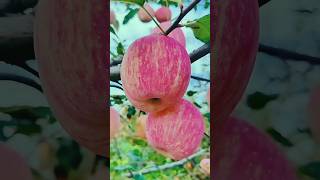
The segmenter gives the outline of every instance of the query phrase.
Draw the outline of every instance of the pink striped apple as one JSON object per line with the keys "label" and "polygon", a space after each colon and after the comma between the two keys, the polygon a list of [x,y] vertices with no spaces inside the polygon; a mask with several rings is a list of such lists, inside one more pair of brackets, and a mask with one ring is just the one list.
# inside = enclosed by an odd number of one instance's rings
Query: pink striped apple
{"label": "pink striped apple", "polygon": [[234,179],[241,180],[269,180],[273,179],[290,180],[295,180],[297,179],[295,171],[287,159],[270,137],[265,134],[253,126],[242,120],[231,117],[225,120],[224,126],[214,132],[214,151],[213,160],[214,170],[212,174],[214,180],[215,179],[234,180]]}
{"label": "pink striped apple", "polygon": [[187,157],[191,155],[196,152],[201,143],[204,133],[205,129],[204,120],[199,110],[190,102],[186,100],[182,99],[179,102],[179,103],[164,110],[160,112],[154,113],[150,113],[147,120],[146,125],[146,133],[148,142],[156,151],[165,156],[175,160],[179,160]]}
{"label": "pink striped apple", "polygon": [[214,102],[213,107],[213,113],[215,117],[216,126],[219,126],[220,121],[227,118],[239,101],[246,87],[252,72],[254,66],[256,54],[258,49],[259,29],[259,9],[257,0],[218,0],[213,3],[213,28],[213,41],[213,46],[214,50],[213,57],[214,69],[215,75],[213,79],[214,84],[213,95]]}
{"label": "pink striped apple", "polygon": [[122,61],[120,74],[125,93],[131,103],[137,108],[145,112],[157,112],[175,104],[182,98],[185,93],[190,80],[191,66],[191,62],[186,49],[175,40],[167,36],[156,34],[151,34],[135,41],[130,45]]}
{"label": "pink striped apple", "polygon": [[307,108],[308,116],[309,116],[308,120],[309,126],[311,130],[313,137],[319,144],[320,142],[320,84],[311,89],[311,91],[309,95],[309,100]]}
{"label": "pink striped apple", "polygon": [[28,165],[25,159],[19,154],[14,150],[10,148],[6,145],[2,143],[0,143],[0,175],[1,179],[6,180],[31,180],[33,179],[32,175],[31,170],[28,166]]}
{"label": "pink striped apple", "polygon": [[120,114],[112,107],[110,107],[110,139],[111,139],[115,138],[117,134],[118,134],[121,127],[120,116]]}
{"label": "pink striped apple", "polygon": [[38,62],[40,78],[44,93],[55,116],[62,126],[77,142],[95,153],[106,156],[108,151],[109,140],[106,134],[108,130],[108,113],[106,109],[108,102],[106,90],[108,80],[106,75],[107,73],[107,45],[109,35],[105,32],[108,26],[107,21],[108,14],[105,8],[107,5],[107,1],[67,0],[40,0],[37,6],[34,27],[34,34],[35,54]]}
{"label": "pink striped apple", "polygon": [[210,175],[210,159],[209,159],[205,158],[207,159],[202,159],[200,162],[200,166],[202,170],[203,170],[206,175]]}
{"label": "pink striped apple", "polygon": [[170,7],[161,7],[155,12],[155,16],[156,18],[159,22],[163,22],[171,20],[171,18],[172,14],[170,9],[168,8]]}
{"label": "pink striped apple", "polygon": [[[179,42],[182,46],[186,47],[186,39],[184,34],[181,28],[177,28],[175,29],[167,36],[171,37]],[[167,21],[165,22],[164,22],[160,24],[161,28],[165,31],[172,25],[171,21]],[[157,27],[153,29],[152,32],[153,33],[161,34],[163,32]]]}
{"label": "pink striped apple", "polygon": [[144,7],[148,12],[148,13],[142,8],[139,9],[138,14],[138,18],[143,22],[149,22],[153,19],[149,16],[152,15],[150,16],[155,16],[155,13],[152,7],[147,3],[146,4],[145,2]]}

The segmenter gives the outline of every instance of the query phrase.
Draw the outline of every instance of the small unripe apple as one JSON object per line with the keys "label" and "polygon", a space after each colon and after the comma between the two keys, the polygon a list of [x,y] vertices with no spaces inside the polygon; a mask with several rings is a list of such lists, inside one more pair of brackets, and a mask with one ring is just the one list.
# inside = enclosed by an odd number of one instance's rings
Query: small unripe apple
{"label": "small unripe apple", "polygon": [[[167,36],[171,37],[179,42],[182,46],[186,47],[186,41],[185,36],[181,28],[176,28]],[[160,23],[160,26],[165,32],[172,24],[171,21],[168,21]],[[157,27],[153,29],[152,32],[153,33],[161,34],[162,32],[159,28],[159,27]]]}
{"label": "small unripe apple", "polygon": [[148,142],[155,150],[161,154],[174,160],[180,160],[189,156],[196,152],[201,143],[204,133],[205,129],[204,120],[199,110],[190,102],[186,100],[182,99],[177,104],[157,113],[150,113],[147,120],[146,125],[146,133]]}
{"label": "small unripe apple", "polygon": [[202,170],[203,170],[206,175],[210,175],[210,159],[202,159],[200,163],[200,166]]}
{"label": "small unripe apple", "polygon": [[242,180],[269,180],[273,179],[290,180],[296,180],[297,178],[295,170],[290,164],[285,155],[279,148],[271,138],[255,127],[242,120],[231,117],[224,121],[224,126],[216,129],[214,137],[215,138],[214,143],[213,167],[214,171],[211,173],[214,179],[235,180],[233,179]]}
{"label": "small unripe apple", "polygon": [[163,22],[171,20],[171,18],[172,14],[170,9],[168,8],[170,7],[161,7],[155,12],[155,16],[156,18],[159,22]]}
{"label": "small unripe apple", "polygon": [[116,18],[115,14],[113,10],[110,10],[110,24],[115,24],[116,22]]}
{"label": "small unripe apple", "polygon": [[149,13],[149,14],[142,8],[139,9],[138,14],[139,19],[143,22],[149,22],[153,19],[149,16],[152,15],[150,16],[155,16],[155,13],[152,7],[147,3],[146,4],[145,2],[144,7]]}
{"label": "small unripe apple", "polygon": [[308,103],[307,110],[309,118],[308,120],[309,126],[311,130],[313,137],[314,138],[316,142],[320,143],[320,85],[319,85],[317,86],[316,86],[312,89],[311,90],[309,97],[309,101]]}
{"label": "small unripe apple", "polygon": [[2,143],[0,143],[0,179],[7,180],[33,180],[31,170],[28,166],[28,165],[25,159],[19,154],[14,150]]}
{"label": "small unripe apple", "polygon": [[138,117],[136,126],[135,135],[140,138],[142,139],[146,139],[146,131],[145,127],[146,125],[147,115],[142,115]]}
{"label": "small unripe apple", "polygon": [[258,48],[259,32],[259,8],[257,0],[218,0],[213,2],[213,26],[213,45],[214,51],[213,56],[214,70],[215,74],[213,81],[215,84],[213,90],[213,97],[214,101],[213,108],[213,113],[215,117],[216,126],[219,126],[219,123],[228,117],[240,100],[247,85],[253,69]]}
{"label": "small unripe apple", "polygon": [[111,139],[115,138],[119,131],[121,127],[120,116],[120,114],[112,107],[110,107],[110,139]]}
{"label": "small unripe apple", "polygon": [[129,47],[123,58],[120,74],[123,85],[124,91],[130,102],[137,108],[145,112],[156,112],[164,109],[177,103],[179,99],[181,99],[185,93],[190,80],[191,68],[191,64],[189,56],[185,48],[173,38],[158,34],[151,34],[133,42]]}
{"label": "small unripe apple", "polygon": [[109,100],[106,93],[108,79],[106,75],[107,60],[106,56],[107,52],[107,45],[109,36],[106,32],[108,14],[105,8],[108,1],[67,0],[41,0],[37,5],[34,26],[34,44],[35,54],[39,68],[39,72],[42,88],[50,106],[56,118],[69,135],[81,145],[89,149],[96,154],[107,156],[109,140],[106,135],[108,127],[108,113],[106,109]]}

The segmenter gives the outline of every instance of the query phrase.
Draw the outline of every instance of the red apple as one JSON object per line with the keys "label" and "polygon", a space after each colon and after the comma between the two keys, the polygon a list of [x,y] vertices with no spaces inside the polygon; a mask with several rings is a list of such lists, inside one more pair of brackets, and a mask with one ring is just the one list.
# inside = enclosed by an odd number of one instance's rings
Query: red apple
{"label": "red apple", "polygon": [[171,10],[170,11],[169,7],[161,7],[155,12],[155,16],[156,18],[159,22],[163,22],[171,20],[171,15],[172,17]]}
{"label": "red apple", "polygon": [[213,107],[213,113],[215,117],[215,122],[219,123],[228,117],[235,107],[243,94],[244,90],[245,90],[253,69],[258,48],[259,30],[259,8],[257,0],[218,0],[213,3],[213,28],[213,41],[213,59],[215,75],[213,79],[214,84],[213,95],[214,102]]}
{"label": "red apple", "polygon": [[116,22],[116,18],[115,14],[113,10],[110,10],[110,24],[115,24]]}
{"label": "red apple", "polygon": [[146,125],[147,115],[142,115],[138,117],[136,127],[135,134],[138,138],[145,139],[146,139],[146,131],[145,127]]}
{"label": "red apple", "polygon": [[[182,46],[186,47],[186,41],[185,36],[181,28],[177,28],[173,30],[168,36],[171,37],[179,42]],[[167,21],[165,22],[164,22],[160,24],[161,28],[165,31],[172,25],[171,21]],[[153,33],[161,34],[163,32],[157,27],[153,29],[152,32]]]}
{"label": "red apple", "polygon": [[120,115],[114,108],[110,107],[110,139],[111,139],[115,138],[119,131],[121,127],[120,116]]}
{"label": "red apple", "polygon": [[142,8],[139,9],[138,14],[139,19],[143,22],[149,22],[153,19],[150,16],[150,15],[153,16],[155,15],[155,13],[152,7],[147,3],[146,4],[145,2],[144,7],[149,13],[149,14]]}
{"label": "red apple", "polygon": [[4,144],[0,142],[0,175],[1,179],[6,180],[33,180],[31,170],[28,166],[27,162],[26,161],[22,156],[12,149],[8,147]]}
{"label": "red apple", "polygon": [[167,36],[156,34],[152,34],[137,40],[131,44],[123,58],[120,75],[125,93],[131,103],[137,108],[145,112],[153,112],[160,111],[178,102],[178,100],[182,98],[185,93],[190,80],[191,66],[191,62],[186,49],[175,40]]}
{"label": "red apple", "polygon": [[36,15],[34,25],[34,37],[35,53],[39,68],[40,78],[44,93],[55,116],[65,130],[80,144],[94,152],[101,155],[107,155],[109,150],[109,140],[106,134],[108,130],[108,113],[106,109],[108,102],[106,90],[108,81],[106,74],[107,74],[107,45],[109,35],[105,32],[108,28],[107,20],[108,14],[106,10],[107,5],[107,1],[67,0],[42,0],[37,4]]}
{"label": "red apple", "polygon": [[220,129],[217,129],[214,134],[214,151],[213,160],[214,170],[212,174],[213,179],[236,180],[269,180],[273,179],[290,180],[295,180],[297,179],[294,168],[289,163],[287,159],[274,142],[265,134],[253,126],[242,120],[230,117],[231,118],[225,120],[224,126]]}
{"label": "red apple", "polygon": [[200,166],[202,170],[203,170],[206,175],[210,175],[210,159],[202,159],[200,163]]}
{"label": "red apple", "polygon": [[205,128],[204,120],[199,110],[190,102],[186,100],[182,99],[177,104],[166,109],[160,112],[154,113],[150,113],[147,120],[146,125],[146,133],[148,142],[156,151],[165,156],[175,160],[179,160],[187,157],[191,155],[196,152],[201,143],[204,134]]}
{"label": "red apple", "polygon": [[309,120],[308,122],[313,136],[316,142],[320,143],[320,85],[318,85],[311,90],[309,97],[309,102],[307,107],[307,111],[309,116]]}

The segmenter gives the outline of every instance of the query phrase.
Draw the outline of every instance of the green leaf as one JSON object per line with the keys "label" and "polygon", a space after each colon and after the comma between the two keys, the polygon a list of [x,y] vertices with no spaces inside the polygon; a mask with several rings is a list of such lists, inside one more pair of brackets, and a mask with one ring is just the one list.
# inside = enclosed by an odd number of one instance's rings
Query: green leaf
{"label": "green leaf", "polygon": [[210,40],[210,15],[207,15],[193,21],[189,21],[185,26],[191,28],[193,32],[195,37],[199,40],[205,43],[208,43]]}
{"label": "green leaf", "polygon": [[123,47],[122,43],[119,42],[117,46],[117,51],[118,55],[124,55],[124,45]]}
{"label": "green leaf", "polygon": [[318,161],[314,161],[316,162],[311,162],[305,165],[300,167],[299,170],[302,173],[311,177],[315,179],[320,179],[320,162]]}
{"label": "green leaf", "polygon": [[130,8],[128,13],[124,18],[123,23],[124,25],[128,23],[130,19],[132,19],[136,14],[139,10],[138,8],[132,9]]}
{"label": "green leaf", "polygon": [[138,175],[134,175],[133,178],[135,180],[145,180],[145,179],[143,175],[137,174]]}
{"label": "green leaf", "polygon": [[114,34],[117,38],[119,38],[116,33],[113,27],[111,26],[110,25],[109,31]]}
{"label": "green leaf", "polygon": [[283,145],[287,147],[292,147],[293,145],[293,144],[290,140],[283,136],[277,131],[273,128],[269,128],[265,131],[270,135],[271,135],[272,138]]}
{"label": "green leaf", "polygon": [[277,94],[267,95],[260,92],[255,92],[247,97],[247,105],[251,108],[257,110],[264,108],[266,104],[270,101],[274,100],[278,98],[278,96]]}
{"label": "green leaf", "polygon": [[187,92],[188,97],[189,96],[192,96],[197,93],[197,91],[193,91],[191,90]]}
{"label": "green leaf", "polygon": [[140,6],[143,6],[145,1],[146,0],[112,0],[116,2],[120,2],[127,3],[136,4]]}
{"label": "green leaf", "polygon": [[135,107],[133,106],[129,106],[127,116],[127,118],[130,118],[135,115],[136,111]]}
{"label": "green leaf", "polygon": [[30,136],[31,135],[36,134],[40,134],[42,131],[41,126],[34,123],[32,124],[23,124],[25,125],[19,124],[17,125],[17,129],[15,133],[18,134],[18,133]]}

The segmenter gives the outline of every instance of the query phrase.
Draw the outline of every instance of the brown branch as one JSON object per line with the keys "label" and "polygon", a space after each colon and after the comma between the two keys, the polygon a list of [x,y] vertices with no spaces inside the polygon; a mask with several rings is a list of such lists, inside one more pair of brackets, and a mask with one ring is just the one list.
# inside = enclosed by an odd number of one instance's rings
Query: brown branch
{"label": "brown branch", "polygon": [[271,1],[272,0],[258,0],[259,4],[259,7],[261,7]]}
{"label": "brown branch", "polygon": [[277,48],[262,44],[260,44],[259,47],[259,52],[265,53],[269,55],[278,57],[279,58],[284,60],[303,61],[307,62],[314,65],[319,65],[320,63],[320,58],[318,57],[311,56],[298,53],[290,51],[285,49]]}
{"label": "brown branch", "polygon": [[188,11],[190,11],[202,0],[194,0],[187,8],[183,10],[173,24],[166,30],[165,35],[171,34],[169,33],[171,32],[178,26],[180,22],[184,17],[186,15],[190,12]]}
{"label": "brown branch", "polygon": [[40,92],[42,93],[43,91],[40,84],[39,84],[33,80],[26,77],[21,76],[13,74],[7,73],[0,73],[0,80],[5,80],[12,81],[16,82],[21,83],[34,88]]}
{"label": "brown branch", "polygon": [[201,81],[210,82],[210,80],[208,79],[203,78],[191,75],[191,78],[197,80]]}
{"label": "brown branch", "polygon": [[146,169],[135,172],[133,172],[130,174],[126,174],[126,177],[131,178],[135,176],[135,175],[152,173],[152,172],[164,170],[176,167],[176,166],[180,166],[193,159],[194,158],[203,154],[206,152],[204,149],[201,149],[201,150],[190,156],[186,158],[179,161],[178,161],[171,163],[165,164],[160,166],[156,166]]}

